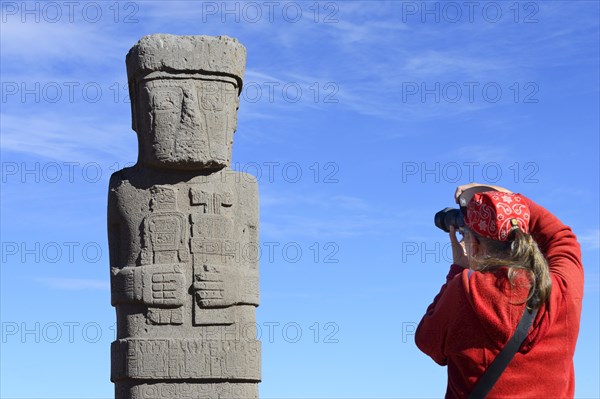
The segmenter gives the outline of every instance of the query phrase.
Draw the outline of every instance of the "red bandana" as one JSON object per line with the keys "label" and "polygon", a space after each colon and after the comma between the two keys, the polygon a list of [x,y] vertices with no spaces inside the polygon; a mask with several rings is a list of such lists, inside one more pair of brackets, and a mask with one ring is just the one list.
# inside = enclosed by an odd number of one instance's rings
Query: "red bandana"
{"label": "red bandana", "polygon": [[467,211],[465,217],[465,224],[472,230],[481,236],[495,240],[505,241],[509,239],[509,234],[513,228],[518,228],[525,233],[529,233],[529,227],[530,211],[523,197],[519,194],[494,191],[487,191],[489,192],[476,193],[467,205]]}

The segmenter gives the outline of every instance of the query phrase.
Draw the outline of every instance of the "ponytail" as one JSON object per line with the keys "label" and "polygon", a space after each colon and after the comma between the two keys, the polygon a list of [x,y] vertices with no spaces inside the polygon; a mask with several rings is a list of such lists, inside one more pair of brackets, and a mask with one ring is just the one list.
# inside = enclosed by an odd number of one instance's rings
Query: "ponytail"
{"label": "ponytail", "polygon": [[502,266],[509,266],[508,276],[511,286],[519,270],[523,270],[527,272],[531,282],[531,286],[529,294],[526,300],[520,303],[526,303],[530,309],[538,308],[547,301],[550,296],[552,285],[547,262],[540,250],[537,244],[531,235],[523,232],[519,229],[515,229],[509,241],[500,241],[488,239],[475,234],[476,238],[485,246],[485,255],[478,257],[474,259],[478,270],[483,272],[492,270]]}

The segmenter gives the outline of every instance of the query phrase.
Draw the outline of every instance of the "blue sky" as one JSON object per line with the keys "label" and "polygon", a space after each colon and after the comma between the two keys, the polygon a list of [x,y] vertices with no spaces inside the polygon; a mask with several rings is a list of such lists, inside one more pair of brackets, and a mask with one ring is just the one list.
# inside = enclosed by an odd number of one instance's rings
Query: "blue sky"
{"label": "blue sky", "polygon": [[502,185],[531,197],[571,226],[580,239],[586,273],[584,305],[575,360],[577,398],[600,398],[599,261],[599,3],[595,1],[501,2],[358,2],[84,2],[1,2],[1,232],[2,236],[1,295],[2,342],[0,396],[10,398],[100,398],[114,395],[109,378],[109,346],[114,337],[114,311],[110,304],[105,214],[109,174],[136,160],[137,145],[130,119],[124,58],[129,48],[144,35],[154,33],[225,35],[236,37],[247,47],[248,61],[231,166],[257,175],[260,189],[261,301],[257,318],[263,344],[261,398],[393,398],[441,397],[445,391],[446,372],[414,347],[413,330],[444,280],[451,259],[446,236],[432,224],[433,213],[452,204],[455,186],[472,181]]}

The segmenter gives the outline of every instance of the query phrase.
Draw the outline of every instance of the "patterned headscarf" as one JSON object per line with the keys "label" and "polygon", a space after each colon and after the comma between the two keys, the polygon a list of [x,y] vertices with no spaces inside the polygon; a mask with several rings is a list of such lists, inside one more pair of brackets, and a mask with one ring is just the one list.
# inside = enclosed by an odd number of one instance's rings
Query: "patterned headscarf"
{"label": "patterned headscarf", "polygon": [[517,228],[525,233],[529,233],[529,228],[530,210],[524,198],[519,194],[494,191],[488,191],[474,194],[467,206],[467,211],[465,217],[465,222],[466,226],[481,236],[495,240],[503,241],[507,241],[512,230]]}

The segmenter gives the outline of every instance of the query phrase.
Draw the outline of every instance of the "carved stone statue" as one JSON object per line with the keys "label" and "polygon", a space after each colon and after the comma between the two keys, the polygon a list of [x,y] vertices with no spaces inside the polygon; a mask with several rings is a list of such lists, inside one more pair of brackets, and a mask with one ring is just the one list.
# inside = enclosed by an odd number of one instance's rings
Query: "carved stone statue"
{"label": "carved stone statue", "polygon": [[112,344],[111,379],[115,384],[116,398],[149,399],[184,398],[196,399],[257,398],[261,376],[260,343],[256,338],[256,308],[259,303],[258,274],[258,193],[256,180],[252,177],[229,169],[246,56],[245,48],[232,37],[180,36],[158,34],[144,37],[128,52],[126,59],[134,129],[137,133],[139,153],[137,165],[117,171],[111,176],[108,203],[108,226],[111,280],[111,300],[117,314],[117,340]]}

